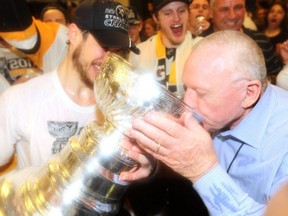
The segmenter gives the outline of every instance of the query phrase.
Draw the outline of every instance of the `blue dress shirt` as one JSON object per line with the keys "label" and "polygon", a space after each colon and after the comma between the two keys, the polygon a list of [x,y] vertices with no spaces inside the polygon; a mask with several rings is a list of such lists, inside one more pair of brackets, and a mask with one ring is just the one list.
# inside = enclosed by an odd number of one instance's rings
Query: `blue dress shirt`
{"label": "blue dress shirt", "polygon": [[192,185],[199,193],[211,214],[216,216],[233,215],[245,216],[250,215],[256,216],[261,215],[265,212],[267,202],[280,187],[283,183],[288,182],[288,92],[275,86],[268,84],[266,91],[259,101],[249,114],[233,129],[219,133],[214,139],[214,142],[220,164],[214,168]]}

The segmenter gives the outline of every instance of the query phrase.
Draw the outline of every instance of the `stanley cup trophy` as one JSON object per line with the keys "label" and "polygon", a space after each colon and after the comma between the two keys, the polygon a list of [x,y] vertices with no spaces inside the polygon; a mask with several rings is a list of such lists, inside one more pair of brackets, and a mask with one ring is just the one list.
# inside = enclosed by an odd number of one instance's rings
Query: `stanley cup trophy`
{"label": "stanley cup trophy", "polygon": [[28,178],[22,180],[12,175],[0,179],[0,216],[28,216],[49,215],[53,216],[116,215],[120,208],[122,198],[129,184],[118,179],[120,172],[129,170],[139,165],[127,155],[126,150],[121,147],[122,142],[131,126],[133,119],[141,117],[151,111],[158,111],[171,114],[177,118],[185,111],[193,112],[196,119],[201,122],[200,117],[174,95],[145,74],[133,67],[117,54],[108,53],[95,80],[94,89],[97,103],[106,118],[102,123],[92,122],[85,127],[79,136],[74,136],[70,138],[67,144],[60,153],[53,155],[42,168],[34,170]]}

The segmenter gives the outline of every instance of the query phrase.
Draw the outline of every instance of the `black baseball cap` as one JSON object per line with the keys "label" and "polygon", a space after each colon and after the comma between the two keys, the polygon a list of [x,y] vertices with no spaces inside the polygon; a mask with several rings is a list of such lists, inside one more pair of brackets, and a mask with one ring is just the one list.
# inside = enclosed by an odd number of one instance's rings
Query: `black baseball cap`
{"label": "black baseball cap", "polygon": [[168,4],[172,2],[174,2],[178,1],[183,2],[189,5],[191,2],[191,0],[154,0],[153,2],[154,12],[158,11],[162,8]]}
{"label": "black baseball cap", "polygon": [[103,47],[116,48],[128,48],[135,53],[139,55],[140,51],[131,40],[128,35],[128,9],[122,5],[118,2],[111,0],[83,0],[77,7],[72,17],[72,23],[75,23],[80,29],[84,30],[88,30]]}
{"label": "black baseball cap", "polygon": [[135,25],[140,24],[141,19],[139,14],[137,10],[133,7],[128,7],[128,24],[131,25]]}

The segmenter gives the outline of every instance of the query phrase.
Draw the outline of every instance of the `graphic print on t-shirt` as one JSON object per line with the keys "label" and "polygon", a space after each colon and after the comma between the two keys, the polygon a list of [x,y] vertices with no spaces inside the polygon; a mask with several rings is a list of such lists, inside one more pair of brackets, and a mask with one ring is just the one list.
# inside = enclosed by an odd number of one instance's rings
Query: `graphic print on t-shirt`
{"label": "graphic print on t-shirt", "polygon": [[77,130],[79,134],[80,130],[78,131],[78,122],[68,122],[70,121],[64,122],[48,121],[48,128],[49,134],[53,136],[56,140],[53,143],[52,149],[52,154],[55,154],[60,152],[64,147],[67,143],[70,137],[76,134]]}

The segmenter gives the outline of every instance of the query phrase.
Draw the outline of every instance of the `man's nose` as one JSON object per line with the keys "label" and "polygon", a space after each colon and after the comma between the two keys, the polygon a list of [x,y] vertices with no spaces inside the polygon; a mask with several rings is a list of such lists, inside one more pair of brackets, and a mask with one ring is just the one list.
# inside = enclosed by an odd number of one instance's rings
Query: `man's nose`
{"label": "man's nose", "polygon": [[231,19],[233,19],[237,16],[234,10],[232,9],[231,8],[228,12],[228,17]]}
{"label": "man's nose", "polygon": [[179,21],[180,19],[180,14],[178,12],[174,12],[176,13],[173,13],[173,20],[175,21]]}

